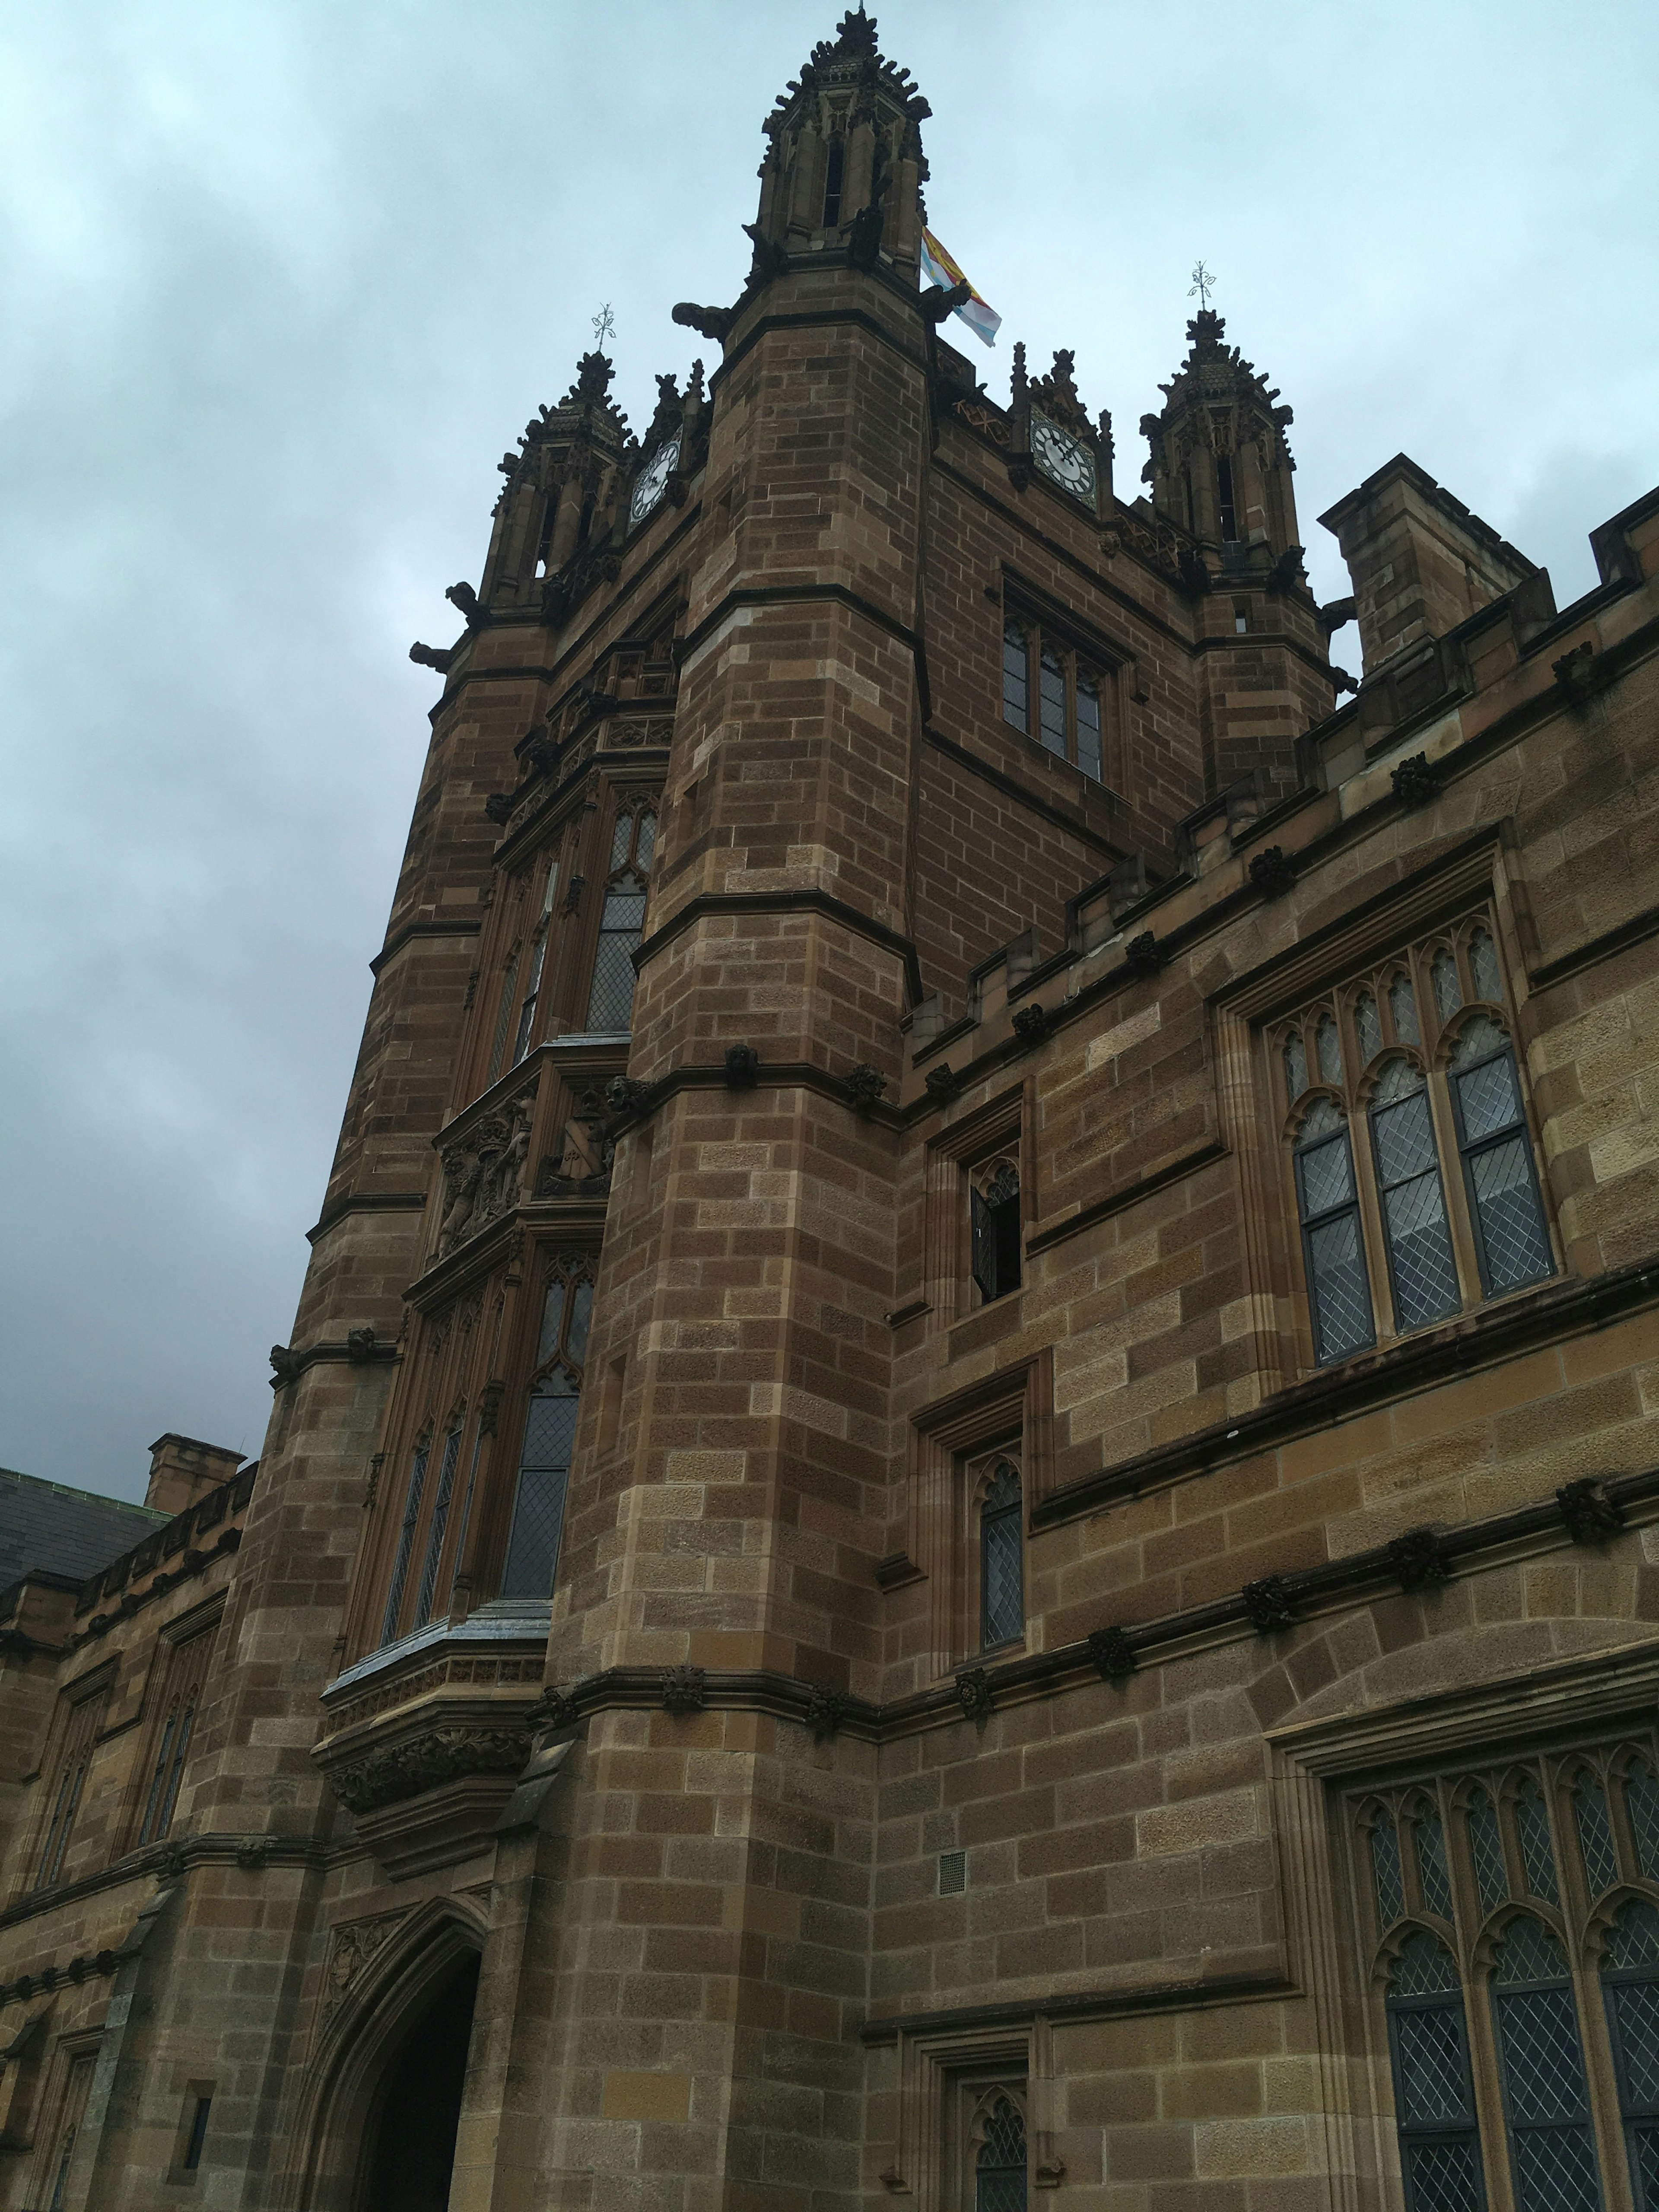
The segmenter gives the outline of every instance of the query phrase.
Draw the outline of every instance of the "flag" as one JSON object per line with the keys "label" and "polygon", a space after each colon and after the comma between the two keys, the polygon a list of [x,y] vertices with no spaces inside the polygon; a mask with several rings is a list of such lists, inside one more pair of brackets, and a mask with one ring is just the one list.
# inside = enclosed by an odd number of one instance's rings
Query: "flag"
{"label": "flag", "polygon": [[[921,260],[924,274],[937,286],[948,289],[968,281],[957,264],[930,231],[922,230]],[[969,301],[954,311],[986,344],[993,345],[1002,319],[970,285]]]}

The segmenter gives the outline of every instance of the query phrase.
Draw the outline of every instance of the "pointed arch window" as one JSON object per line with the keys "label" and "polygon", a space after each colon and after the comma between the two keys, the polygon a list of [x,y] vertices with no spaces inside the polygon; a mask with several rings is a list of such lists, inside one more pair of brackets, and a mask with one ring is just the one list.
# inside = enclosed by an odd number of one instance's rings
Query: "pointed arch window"
{"label": "pointed arch window", "polygon": [[1025,2212],[1027,2202],[1028,2162],[1024,2117],[1018,2103],[1006,2092],[998,2092],[985,2102],[975,2130],[978,2138],[974,2166],[974,2212]]}
{"label": "pointed arch window", "polygon": [[1024,1628],[1023,1563],[1023,1488],[1018,1469],[1005,1456],[994,1464],[980,1510],[981,1646],[986,1650],[1019,1639]]}
{"label": "pointed arch window", "polygon": [[51,1808],[34,1883],[37,1888],[49,1888],[58,1881],[82,1797],[96,1741],[100,1732],[107,1702],[107,1688],[102,1688],[78,1698],[70,1708],[57,1763],[50,1801]]}
{"label": "pointed arch window", "polygon": [[430,1434],[424,1434],[416,1444],[404,1495],[404,1506],[382,1620],[380,1641],[383,1645],[396,1637],[420,1517],[431,1444]]}
{"label": "pointed arch window", "polygon": [[1613,2057],[1620,2111],[1638,2212],[1659,2212],[1659,1913],[1652,1903],[1632,1899],[1621,1909],[1607,1936],[1600,1975]]}
{"label": "pointed arch window", "polygon": [[212,1630],[202,1631],[167,1650],[160,1712],[150,1775],[137,1838],[139,1846],[163,1839],[170,1831],[202,1696],[213,1638]]}
{"label": "pointed arch window", "polygon": [[1000,1156],[982,1164],[970,1177],[969,1192],[972,1277],[983,1302],[988,1304],[1021,1287],[1021,1234],[1020,1182],[1014,1161]]}
{"label": "pointed arch window", "polygon": [[[1553,1274],[1554,1264],[1513,1041],[1502,1009],[1503,977],[1493,930],[1479,917],[1402,951],[1274,1025],[1267,1040],[1298,1211],[1316,1360],[1322,1364],[1454,1317],[1478,1301],[1525,1288]],[[1363,1127],[1369,1141],[1348,1139]]]}
{"label": "pointed arch window", "polygon": [[1346,1118],[1329,1096],[1320,1095],[1307,1112],[1292,1155],[1305,1264],[1311,1297],[1317,1358],[1322,1364],[1340,1358],[1374,1342],[1370,1293]]}
{"label": "pointed arch window", "polygon": [[1385,2003],[1401,2168],[1411,2212],[1478,2212],[1486,2201],[1462,1990],[1455,1963],[1443,1944],[1425,1930],[1408,1935],[1392,1966]]}
{"label": "pointed arch window", "polygon": [[625,1035],[629,1031],[635,981],[633,957],[641,940],[657,820],[654,806],[641,805],[618,812],[613,829],[610,869],[603,905],[587,1009],[586,1029],[591,1035]]}
{"label": "pointed arch window", "polygon": [[1523,1916],[1511,1923],[1494,1956],[1492,1995],[1516,2212],[1601,2212],[1601,2186],[1577,2016],[1566,1954],[1554,1934],[1535,1917]]}
{"label": "pointed arch window", "polygon": [[463,1438],[464,1419],[454,1419],[446,1435],[430,1517],[428,1525],[424,1559],[411,1624],[413,1630],[425,1626],[431,1617],[451,1510]]}
{"label": "pointed arch window", "polygon": [[845,158],[845,143],[838,139],[830,146],[827,160],[824,197],[821,226],[826,229],[840,226],[844,179]]}
{"label": "pointed arch window", "polygon": [[545,1291],[532,1379],[522,1438],[507,1550],[499,1590],[503,1597],[546,1599],[551,1592],[558,1560],[593,1297],[592,1263],[580,1257],[556,1263]]}
{"label": "pointed arch window", "polygon": [[538,1011],[550,934],[552,913],[559,878],[559,862],[556,856],[550,862],[538,920],[532,937],[529,969],[516,1028],[511,1065],[519,1066],[538,1038]]}

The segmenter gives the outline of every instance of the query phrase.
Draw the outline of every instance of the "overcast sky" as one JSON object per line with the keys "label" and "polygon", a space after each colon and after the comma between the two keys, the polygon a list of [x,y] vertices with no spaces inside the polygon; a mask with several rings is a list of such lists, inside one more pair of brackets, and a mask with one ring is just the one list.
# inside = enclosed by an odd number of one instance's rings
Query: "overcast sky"
{"label": "overcast sky", "polygon": [[[745,273],[763,115],[839,11],[835,3],[240,0],[0,1],[0,1061],[6,1137],[0,1289],[0,1466],[137,1495],[151,1439],[169,1428],[258,1454],[270,1405],[266,1347],[288,1337],[438,688],[406,648],[455,635],[443,586],[480,574],[499,456],[535,408],[563,392],[602,301],[613,307],[620,400],[642,424],[660,372],[710,349],[668,319],[676,300],[729,301]],[[1650,0],[1438,0],[1431,5],[910,0],[878,10],[883,51],[911,67],[930,102],[931,224],[1006,320],[994,353],[951,325],[1000,395],[1015,337],[1039,366],[1069,344],[1085,399],[1116,416],[1119,491],[1133,492],[1145,453],[1134,427],[1182,355],[1194,257],[1213,268],[1230,334],[1293,404],[1302,528],[1322,598],[1346,590],[1316,516],[1401,448],[1552,571],[1563,604],[1594,581],[1585,533],[1659,478],[1655,112],[1659,13]]]}

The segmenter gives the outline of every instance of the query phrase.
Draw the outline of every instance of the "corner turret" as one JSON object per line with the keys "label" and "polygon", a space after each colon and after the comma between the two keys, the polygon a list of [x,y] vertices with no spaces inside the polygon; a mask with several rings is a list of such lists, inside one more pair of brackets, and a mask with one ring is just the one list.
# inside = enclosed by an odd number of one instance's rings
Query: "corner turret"
{"label": "corner turret", "polygon": [[1187,325],[1189,354],[1171,381],[1160,386],[1166,401],[1161,414],[1143,416],[1140,427],[1152,450],[1142,473],[1158,512],[1187,530],[1229,570],[1271,569],[1292,556],[1299,574],[1301,551],[1291,479],[1294,465],[1284,433],[1294,416],[1237,349],[1225,344],[1224,318],[1206,307]]}

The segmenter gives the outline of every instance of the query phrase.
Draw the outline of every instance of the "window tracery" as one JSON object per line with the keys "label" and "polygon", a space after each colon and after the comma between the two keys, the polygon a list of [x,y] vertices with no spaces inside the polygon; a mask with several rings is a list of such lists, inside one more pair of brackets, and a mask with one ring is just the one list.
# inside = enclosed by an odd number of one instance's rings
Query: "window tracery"
{"label": "window tracery", "polygon": [[655,805],[643,803],[619,810],[614,823],[607,878],[591,982],[586,1027],[590,1035],[625,1035],[630,1029],[635,977],[632,957],[641,941],[647,890],[657,827]]}
{"label": "window tracery", "polygon": [[1470,1305],[1546,1279],[1554,1269],[1496,943],[1484,918],[1475,917],[1398,953],[1340,989],[1328,992],[1269,1032],[1297,1212],[1316,1362],[1322,1365],[1449,1317]]}
{"label": "window tracery", "polygon": [[556,1570],[595,1285],[589,1260],[581,1258],[556,1261],[547,1281],[519,1461],[510,1527],[499,1593],[505,1597],[544,1598],[550,1595]]}

